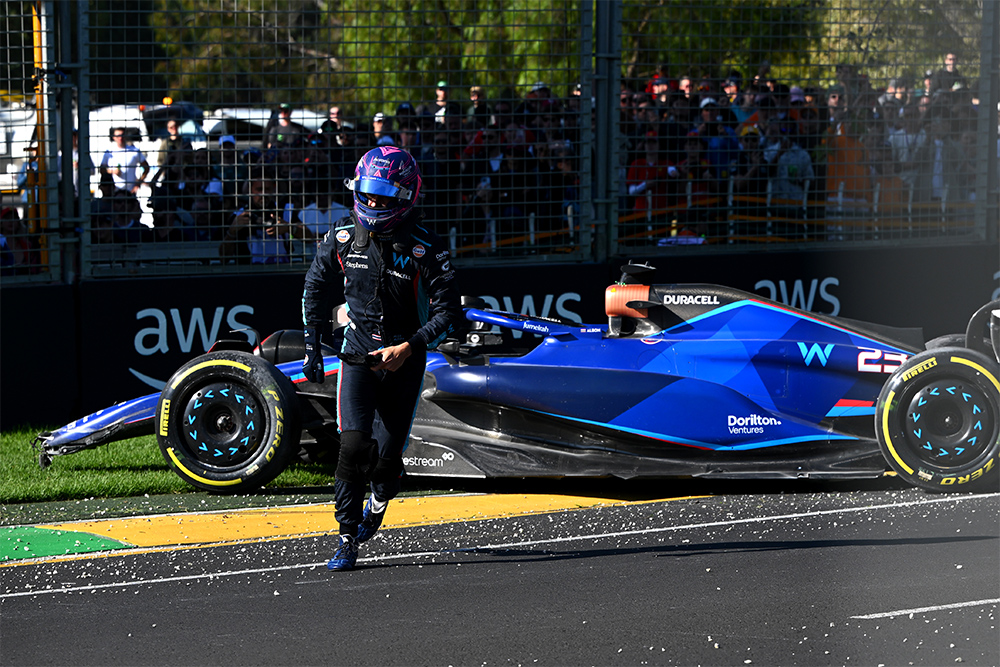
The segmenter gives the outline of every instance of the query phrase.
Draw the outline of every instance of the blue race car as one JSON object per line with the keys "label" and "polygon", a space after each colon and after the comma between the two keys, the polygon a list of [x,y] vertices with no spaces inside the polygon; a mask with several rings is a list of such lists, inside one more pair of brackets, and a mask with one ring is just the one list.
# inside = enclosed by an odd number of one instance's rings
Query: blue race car
{"label": "blue race car", "polygon": [[[921,332],[816,315],[733,289],[712,285],[649,285],[652,266],[629,264],[604,296],[608,323],[590,325],[490,310],[477,299],[464,300],[469,327],[462,340],[449,340],[429,354],[424,384],[404,459],[406,474],[454,477],[650,477],[859,478],[881,476],[889,468],[912,484],[935,491],[999,489],[1000,478],[1000,300],[986,305],[972,316],[966,332],[924,342]],[[324,350],[326,383],[309,383],[302,374],[303,343],[301,331],[278,331],[253,349],[246,343],[223,340],[176,371],[162,391],[111,407],[35,438],[43,468],[56,456],[153,432],[170,467],[193,486],[215,492],[242,493],[270,482],[298,455],[307,460],[337,451],[336,379],[341,363],[334,345]]]}

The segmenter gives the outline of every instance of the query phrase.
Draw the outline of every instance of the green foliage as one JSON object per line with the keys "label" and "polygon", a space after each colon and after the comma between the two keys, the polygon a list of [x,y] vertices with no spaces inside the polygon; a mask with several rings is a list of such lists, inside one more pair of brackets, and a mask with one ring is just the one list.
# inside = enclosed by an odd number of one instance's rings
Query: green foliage
{"label": "green foliage", "polygon": [[166,55],[156,69],[170,80],[170,95],[207,106],[272,105],[284,101],[319,107],[334,102],[360,109],[375,102],[408,100],[415,104],[432,99],[437,81],[444,78],[457,88],[480,85],[497,92],[506,86],[522,89],[541,79],[563,89],[576,80],[579,65],[576,3],[568,0],[547,5],[531,0],[482,0],[478,2],[425,0],[346,0],[342,2],[255,0],[240,4],[238,10],[205,0],[157,0],[149,21]]}
{"label": "green foliage", "polygon": [[861,5],[855,0],[831,0],[824,24],[824,35],[818,50],[818,62],[830,66],[840,63],[852,65],[862,70],[874,81],[906,76],[919,85],[924,70],[940,68],[943,55],[950,52],[958,54],[966,72],[975,76],[978,71],[982,25],[982,2],[978,0],[927,0],[917,3],[910,0],[882,0]]}
{"label": "green foliage", "polygon": [[[813,0],[745,0],[739,3],[728,0],[703,0],[696,2],[626,3],[623,9],[623,76],[629,79],[647,79],[655,74],[648,66],[664,65],[671,75],[724,76],[729,66],[735,66],[742,70],[751,65],[755,68],[765,61],[775,64],[794,64],[811,50],[822,27],[824,3]],[[743,72],[751,76],[756,72]]]}

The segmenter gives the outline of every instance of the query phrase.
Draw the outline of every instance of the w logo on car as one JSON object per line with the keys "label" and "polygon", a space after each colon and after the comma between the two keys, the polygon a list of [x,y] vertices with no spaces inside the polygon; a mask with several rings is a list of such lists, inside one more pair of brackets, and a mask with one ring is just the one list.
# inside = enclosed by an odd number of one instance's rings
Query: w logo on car
{"label": "w logo on car", "polygon": [[819,343],[814,343],[809,347],[804,342],[798,342],[798,347],[807,366],[810,366],[814,358],[818,358],[821,366],[825,367],[834,348],[834,344],[829,344],[824,347],[820,347]]}

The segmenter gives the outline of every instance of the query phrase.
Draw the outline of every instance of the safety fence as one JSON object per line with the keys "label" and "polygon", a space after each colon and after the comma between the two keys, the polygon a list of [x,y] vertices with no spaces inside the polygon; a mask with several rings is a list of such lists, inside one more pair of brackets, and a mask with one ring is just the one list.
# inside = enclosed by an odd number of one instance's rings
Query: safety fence
{"label": "safety fence", "polygon": [[304,270],[324,233],[353,206],[344,184],[362,153],[392,145],[413,154],[422,170],[421,205],[426,223],[447,239],[458,264],[600,261],[617,254],[667,254],[873,244],[963,244],[997,240],[999,15],[997,4],[956,0],[836,0],[794,3],[773,0],[636,2],[560,0],[406,1],[325,3],[317,0],[92,0],[88,3],[12,1],[3,5],[8,89],[2,92],[0,174],[4,191],[0,267],[5,284],[107,277]]}

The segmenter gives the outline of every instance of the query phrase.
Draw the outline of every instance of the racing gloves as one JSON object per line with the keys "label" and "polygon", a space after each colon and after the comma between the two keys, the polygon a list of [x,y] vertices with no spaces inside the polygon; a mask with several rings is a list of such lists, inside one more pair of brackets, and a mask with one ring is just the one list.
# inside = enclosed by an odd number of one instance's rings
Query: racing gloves
{"label": "racing gloves", "polygon": [[324,363],[321,348],[321,339],[319,327],[306,327],[304,332],[305,350],[305,356],[303,364],[303,374],[310,382],[322,384],[325,379]]}

